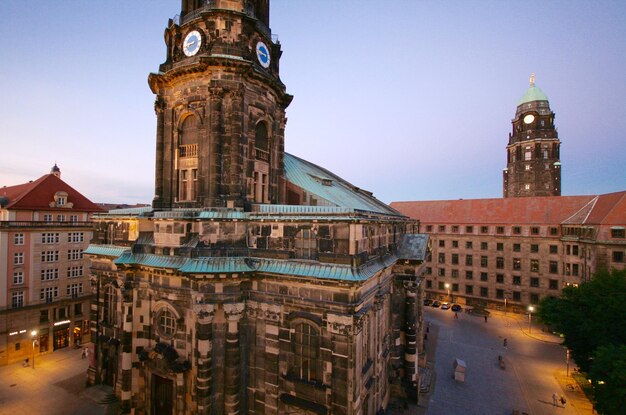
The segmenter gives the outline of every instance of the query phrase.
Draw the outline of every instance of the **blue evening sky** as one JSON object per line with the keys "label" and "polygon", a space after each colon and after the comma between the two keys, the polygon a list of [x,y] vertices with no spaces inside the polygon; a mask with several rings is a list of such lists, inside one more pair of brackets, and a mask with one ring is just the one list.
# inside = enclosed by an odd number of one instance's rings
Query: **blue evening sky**
{"label": "blue evening sky", "polygon": [[[536,72],[536,85],[548,95],[561,138],[562,186],[564,195],[595,194],[626,190],[626,1],[528,1],[272,0],[270,23],[282,46],[281,77],[294,99],[287,111],[286,150],[332,171],[384,201],[501,197],[506,144],[517,102],[526,90],[530,73]],[[0,186],[22,183],[47,173],[56,161],[66,181],[95,202],[150,203],[153,198],[156,118],[153,109],[154,96],[147,85],[147,74],[157,70],[165,55],[163,32],[169,19],[180,12],[180,0],[116,0],[101,2],[70,0],[1,0],[0,37]]]}

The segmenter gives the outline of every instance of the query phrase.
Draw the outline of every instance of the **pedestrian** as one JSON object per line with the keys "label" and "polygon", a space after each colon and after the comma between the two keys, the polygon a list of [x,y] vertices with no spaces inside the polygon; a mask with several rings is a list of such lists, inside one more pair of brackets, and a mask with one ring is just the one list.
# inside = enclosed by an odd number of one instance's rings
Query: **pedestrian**
{"label": "pedestrian", "polygon": [[86,350],[84,347],[81,352],[81,358],[84,359],[86,358]]}
{"label": "pedestrian", "polygon": [[458,319],[458,314],[456,311],[454,314],[454,318],[457,319]]}
{"label": "pedestrian", "polygon": [[566,398],[565,400],[564,396],[561,395],[560,397],[560,401],[563,406],[564,408],[566,403]]}
{"label": "pedestrian", "polygon": [[557,393],[553,393],[552,398],[553,406],[558,406],[557,402],[558,398],[558,397]]}
{"label": "pedestrian", "polygon": [[507,345],[507,338],[504,338],[503,343],[503,345],[506,349]]}
{"label": "pedestrian", "polygon": [[29,358],[25,358],[23,362],[23,366],[25,367],[29,366]]}
{"label": "pedestrian", "polygon": [[487,323],[487,320],[488,318],[486,314],[484,317],[484,322]]}

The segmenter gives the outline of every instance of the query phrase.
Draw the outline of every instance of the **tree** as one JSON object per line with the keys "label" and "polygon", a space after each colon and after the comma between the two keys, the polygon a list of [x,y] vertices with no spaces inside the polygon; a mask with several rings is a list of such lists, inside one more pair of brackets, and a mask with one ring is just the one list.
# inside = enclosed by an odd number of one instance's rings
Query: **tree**
{"label": "tree", "polygon": [[561,297],[557,298],[545,298],[540,304],[538,315],[540,319],[565,336],[565,345],[572,351],[572,356],[580,368],[587,373],[590,369],[593,354],[599,346],[614,345],[626,345],[626,320],[623,315],[626,305],[626,270],[612,270],[611,272],[605,271],[599,271],[592,279],[577,286],[568,286],[563,289]]}
{"label": "tree", "polygon": [[626,345],[617,346],[613,345],[601,346],[595,351],[589,374],[593,384],[595,406],[599,413],[609,415],[623,414],[626,407]]}

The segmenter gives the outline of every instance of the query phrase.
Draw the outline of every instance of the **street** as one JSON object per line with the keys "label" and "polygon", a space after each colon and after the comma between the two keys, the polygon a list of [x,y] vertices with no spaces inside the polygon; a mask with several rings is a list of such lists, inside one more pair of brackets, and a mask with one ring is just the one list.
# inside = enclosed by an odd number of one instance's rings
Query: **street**
{"label": "street", "polygon": [[[458,312],[458,319],[454,319],[454,312],[425,306],[425,319],[430,325],[426,346],[427,360],[434,363],[434,374],[429,396],[423,397],[420,406],[427,406],[427,415],[473,414],[478,415],[511,415],[513,410],[534,415],[569,414],[592,414],[591,405],[571,378],[566,377],[566,352],[558,337],[544,332],[537,325],[528,333],[528,321],[525,316],[495,312],[485,321],[483,317]],[[453,363],[456,358],[464,360],[467,366],[465,382],[458,382],[453,379]],[[553,394],[566,399],[565,406],[558,402],[558,406],[553,405]],[[504,369],[499,366],[499,355],[504,360]],[[506,337],[507,347],[503,346]]]}

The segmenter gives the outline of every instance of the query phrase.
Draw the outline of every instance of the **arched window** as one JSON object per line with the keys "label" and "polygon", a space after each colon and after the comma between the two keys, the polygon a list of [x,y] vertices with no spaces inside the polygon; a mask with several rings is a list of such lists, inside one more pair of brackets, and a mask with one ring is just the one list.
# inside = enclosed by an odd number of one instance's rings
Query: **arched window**
{"label": "arched window", "polygon": [[195,200],[198,192],[198,181],[197,161],[192,160],[198,158],[198,139],[199,135],[198,128],[198,121],[195,116],[189,115],[183,121],[179,130],[179,138],[178,155],[180,160],[179,164],[178,179],[178,199],[181,201],[191,201]]}
{"label": "arched window", "polygon": [[269,191],[270,187],[270,139],[266,122],[260,121],[255,128],[254,157],[255,159],[253,176],[249,185],[249,195],[253,197],[254,201],[258,203],[270,203]]}
{"label": "arched window", "polygon": [[266,124],[264,122],[260,122],[256,125],[255,138],[255,147],[263,151],[268,152],[269,150],[268,133]]}
{"label": "arched window", "polygon": [[116,290],[112,285],[108,285],[105,289],[104,299],[103,314],[103,319],[104,323],[112,326],[116,324],[117,299],[117,295]]}
{"label": "arched window", "polygon": [[321,381],[319,367],[320,360],[319,357],[319,351],[320,343],[318,330],[312,325],[308,323],[296,323],[292,344],[294,356],[294,363],[292,369],[292,374],[298,378],[307,381]]}
{"label": "arched window", "polygon": [[160,335],[165,338],[169,339],[173,338],[176,332],[177,325],[176,324],[176,317],[168,308],[164,307],[158,312],[157,317],[157,330]]}

